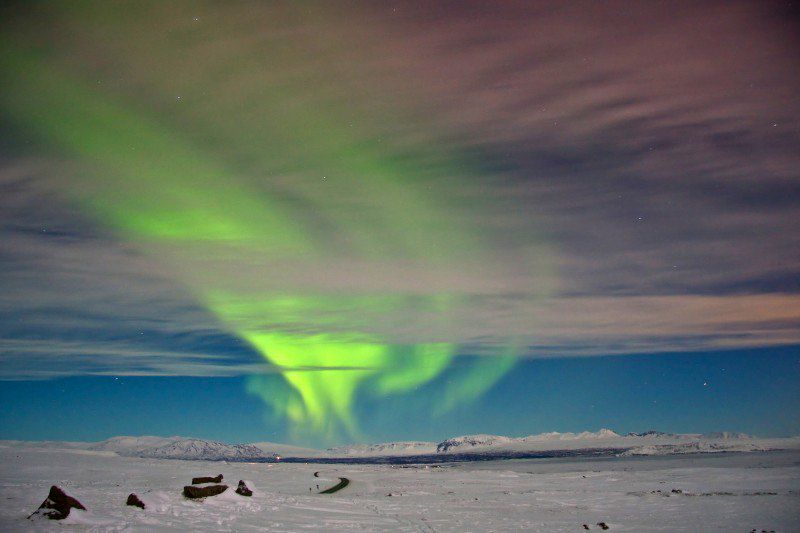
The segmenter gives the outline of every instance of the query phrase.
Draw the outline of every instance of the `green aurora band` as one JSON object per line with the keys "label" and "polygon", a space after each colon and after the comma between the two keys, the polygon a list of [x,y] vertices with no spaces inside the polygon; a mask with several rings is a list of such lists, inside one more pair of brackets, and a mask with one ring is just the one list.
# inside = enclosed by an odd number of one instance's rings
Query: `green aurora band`
{"label": "green aurora band", "polygon": [[[258,97],[257,112],[189,121],[187,129],[221,137],[223,146],[241,146],[260,176],[299,175],[294,184],[270,187],[269,180],[254,180],[249,168],[241,168],[221,151],[213,151],[197,139],[165,126],[158,114],[132,99],[91,83],[66,60],[45,52],[21,39],[2,40],[0,105],[5,118],[59,155],[81,163],[80,171],[64,182],[63,194],[90,218],[158,261],[229,331],[281,369],[282,385],[255,375],[247,387],[291,423],[296,438],[338,439],[361,436],[352,408],[359,394],[376,397],[412,392],[439,377],[453,365],[459,346],[447,340],[448,308],[461,297],[446,288],[425,294],[274,287],[229,280],[208,257],[258,266],[266,279],[272,270],[354,257],[366,262],[397,261],[452,269],[467,257],[481,257],[480,241],[459,226],[448,207],[418,176],[432,171],[450,177],[470,172],[464,165],[438,154],[436,171],[427,170],[430,157],[410,155],[394,157],[364,131],[341,119],[341,110],[295,105],[291,87],[265,84]],[[363,311],[378,315],[421,304],[439,316],[443,341],[408,344],[391,342],[379,334],[363,331],[357,319]],[[485,392],[513,366],[516,355],[511,347],[504,355],[480,358],[471,366],[454,367],[432,414],[440,414]],[[361,197],[359,208],[348,209],[319,187],[319,175],[336,182],[336,198]]]}

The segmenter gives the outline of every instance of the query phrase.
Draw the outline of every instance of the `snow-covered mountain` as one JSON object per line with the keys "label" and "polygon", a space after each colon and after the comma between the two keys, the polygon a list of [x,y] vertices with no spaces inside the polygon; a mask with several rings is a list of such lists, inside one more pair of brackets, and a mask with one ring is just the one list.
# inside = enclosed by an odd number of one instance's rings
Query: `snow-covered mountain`
{"label": "snow-covered mountain", "polygon": [[218,442],[195,439],[188,439],[148,449],[138,452],[137,457],[180,459],[225,460],[241,461],[269,457],[260,448],[247,444],[228,445]]}
{"label": "snow-covered mountain", "polygon": [[603,428],[595,432],[586,431],[579,433],[564,432],[566,433],[553,432],[543,433],[512,440],[522,442],[560,441],[591,440],[620,438],[620,435],[609,429]]}
{"label": "snow-covered mountain", "polygon": [[173,437],[166,437],[144,436],[140,437],[120,436],[95,443],[88,444],[87,449],[97,451],[104,451],[115,452],[120,455],[129,456],[137,456],[139,452],[167,445],[179,441],[186,439],[177,436]]}
{"label": "snow-covered mountain", "polygon": [[517,438],[498,435],[479,434],[454,437],[440,442],[411,441],[391,442],[367,445],[363,444],[355,444],[330,448],[325,451],[328,456],[398,456],[482,452],[495,450],[502,451],[549,450],[564,448],[568,449],[598,447],[611,447],[601,441],[612,439],[620,439],[620,435],[609,429],[601,429],[595,432],[567,433],[551,432]]}
{"label": "snow-covered mountain", "polygon": [[283,456],[306,457],[315,457],[326,454],[326,451],[289,445],[280,443],[266,442],[257,442],[250,444],[260,449],[266,456],[273,456],[278,457]]}
{"label": "snow-covered mountain", "polygon": [[500,445],[505,445],[513,442],[517,439],[513,439],[503,436],[479,434],[451,438],[439,443],[436,448],[437,452],[457,451],[462,452],[470,449],[492,447]]}
{"label": "snow-covered mountain", "polygon": [[379,444],[342,446],[326,450],[328,457],[363,457],[460,454],[527,453],[584,450],[601,450],[614,449],[623,450],[630,455],[643,455],[679,453],[707,453],[725,451],[757,451],[777,449],[800,448],[800,437],[780,439],[757,439],[742,433],[675,434],[649,430],[642,433],[629,433],[623,436],[609,429],[601,429],[595,432],[565,433],[551,432],[516,438],[483,434],[454,437],[437,443],[427,442],[392,442]]}
{"label": "snow-covered mountain", "polygon": [[277,454],[267,452],[252,444],[240,444],[230,445],[219,442],[200,439],[190,439],[179,437],[115,437],[89,446],[90,450],[114,452],[123,456],[147,458],[159,458],[193,460],[225,460],[242,461],[254,459],[272,458]]}
{"label": "snow-covered mountain", "polygon": [[662,444],[646,445],[629,448],[620,455],[626,456],[649,455],[669,455],[695,453],[742,452],[766,451],[771,449],[768,445],[755,443],[744,439],[738,442],[731,439],[726,439],[725,442],[703,441],[697,441],[675,444]]}
{"label": "snow-covered mountain", "polygon": [[744,433],[728,432],[713,432],[701,435],[705,438],[710,439],[726,440],[735,439],[742,440],[753,439],[752,436]]}
{"label": "snow-covered mountain", "polygon": [[772,439],[760,439],[741,433],[722,432],[702,434],[676,434],[653,431],[620,435],[610,429],[601,429],[595,432],[565,433],[552,432],[515,438],[503,436],[479,434],[454,437],[438,442],[403,441],[367,445],[359,444],[335,447],[323,451],[267,442],[248,444],[228,444],[208,440],[177,437],[116,437],[96,443],[66,442],[49,442],[21,443],[3,440],[2,445],[14,445],[23,444],[40,449],[113,454],[129,457],[194,460],[218,460],[237,461],[294,459],[381,458],[444,455],[488,455],[507,456],[522,453],[558,452],[585,453],[595,450],[601,453],[615,452],[625,455],[661,455],[734,451],[741,452],[787,449],[800,449],[800,437]]}
{"label": "snow-covered mountain", "polygon": [[654,430],[649,430],[644,432],[638,433],[634,432],[630,432],[625,435],[627,437],[676,437],[677,435],[672,433],[668,433]]}
{"label": "snow-covered mountain", "polygon": [[462,453],[478,449],[497,448],[495,449],[523,450],[534,444],[583,441],[594,442],[599,440],[620,438],[620,435],[609,429],[601,429],[597,432],[565,433],[551,432],[517,438],[493,435],[471,435],[452,438],[441,442],[437,446],[437,452],[455,452]]}
{"label": "snow-covered mountain", "polygon": [[361,444],[355,444],[330,448],[326,449],[326,454],[332,456],[355,456],[359,455],[372,456],[400,456],[426,454],[431,454],[437,452],[437,444],[432,442],[408,441],[402,441],[400,442],[392,442],[367,445]]}

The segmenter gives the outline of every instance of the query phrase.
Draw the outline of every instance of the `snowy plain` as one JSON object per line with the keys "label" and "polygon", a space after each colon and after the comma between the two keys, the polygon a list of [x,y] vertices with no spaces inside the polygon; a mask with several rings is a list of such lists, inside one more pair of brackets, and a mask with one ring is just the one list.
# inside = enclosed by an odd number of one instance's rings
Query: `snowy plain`
{"label": "snowy plain", "polygon": [[[643,456],[509,460],[446,463],[439,465],[342,465],[271,462],[263,463],[186,460],[123,456],[114,451],[91,449],[79,444],[38,443],[0,442],[0,531],[248,531],[365,530],[384,531],[585,531],[584,525],[597,532],[604,521],[611,531],[800,531],[800,454],[797,450]],[[73,510],[64,522],[25,519],[38,506],[54,483],[86,505],[87,512]],[[221,474],[231,487],[223,494],[200,501],[185,500],[180,491],[195,476]],[[336,494],[317,494],[337,482],[340,476],[350,479],[350,485]],[[232,492],[240,478],[255,491],[250,499]],[[145,510],[124,505],[127,497],[133,491],[148,505]]]}

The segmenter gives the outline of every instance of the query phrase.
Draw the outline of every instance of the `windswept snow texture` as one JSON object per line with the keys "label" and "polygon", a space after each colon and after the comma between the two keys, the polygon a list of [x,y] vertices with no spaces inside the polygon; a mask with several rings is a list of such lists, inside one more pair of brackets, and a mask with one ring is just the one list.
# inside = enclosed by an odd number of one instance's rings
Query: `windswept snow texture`
{"label": "windswept snow texture", "polygon": [[[433,466],[343,465],[185,461],[122,456],[105,450],[89,450],[66,446],[0,442],[0,531],[249,531],[351,530],[386,531],[584,531],[582,523],[599,532],[598,522],[606,522],[612,531],[800,531],[800,451],[639,457],[467,462]],[[181,489],[195,475],[224,473],[225,480],[243,480],[253,491],[252,497],[243,497],[231,490],[198,502],[182,497]],[[41,502],[54,483],[85,504],[87,511],[73,511],[63,523],[25,519]],[[347,477],[350,485],[335,494],[317,494],[340,480]],[[125,505],[127,495],[134,491],[147,505],[145,510]]]}

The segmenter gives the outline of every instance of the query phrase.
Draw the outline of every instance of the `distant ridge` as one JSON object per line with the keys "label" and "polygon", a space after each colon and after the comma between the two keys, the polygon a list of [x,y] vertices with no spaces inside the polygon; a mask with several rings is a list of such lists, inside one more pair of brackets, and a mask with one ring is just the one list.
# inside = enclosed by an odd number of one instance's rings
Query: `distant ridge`
{"label": "distant ridge", "polygon": [[625,435],[628,437],[673,437],[677,435],[671,433],[667,433],[659,431],[653,430],[649,430],[641,433],[630,432]]}
{"label": "distant ridge", "polygon": [[345,456],[362,454],[379,455],[410,455],[428,453],[434,453],[436,450],[436,444],[431,442],[409,441],[403,441],[399,442],[394,442],[374,444],[369,445],[363,444],[355,444],[328,448],[325,452],[329,455],[345,455]]}
{"label": "distant ridge", "polygon": [[113,451],[120,455],[133,457],[194,460],[232,460],[239,461],[253,459],[273,458],[279,455],[275,452],[269,453],[252,444],[240,444],[230,445],[219,442],[200,439],[190,439],[178,437],[116,437],[92,445],[89,449],[101,451]]}
{"label": "distant ridge", "polygon": [[[322,451],[266,442],[247,444],[227,444],[211,440],[179,437],[123,436],[92,443],[68,442],[50,442],[24,443],[55,450],[82,450],[93,452],[113,453],[121,456],[160,459],[268,462],[286,460],[294,462],[307,459],[320,461],[340,459],[349,461],[401,458],[407,462],[416,457],[432,463],[438,455],[444,460],[467,460],[471,457],[496,458],[523,456],[558,456],[559,452],[572,454],[661,455],[696,453],[745,452],[785,449],[800,449],[800,437],[772,439],[759,439],[743,433],[727,432],[715,432],[703,434],[676,434],[650,430],[639,433],[631,432],[624,436],[605,428],[595,432],[565,433],[551,432],[514,438],[505,436],[481,434],[453,437],[439,442],[407,441],[339,446]],[[13,445],[20,441],[3,441],[3,445]]]}

